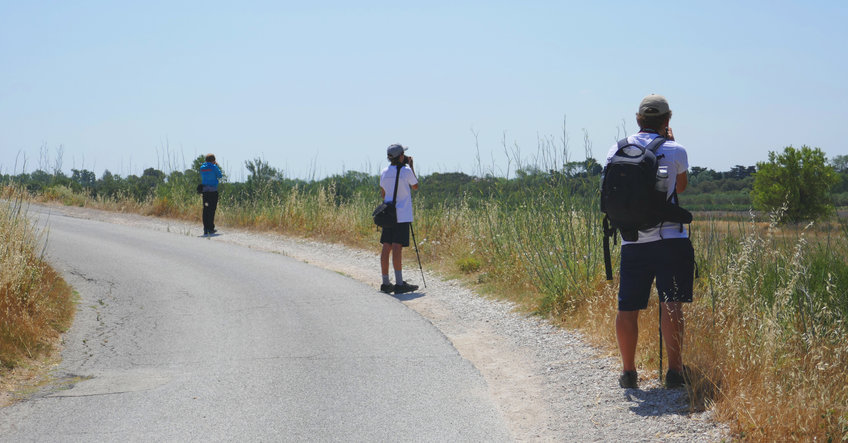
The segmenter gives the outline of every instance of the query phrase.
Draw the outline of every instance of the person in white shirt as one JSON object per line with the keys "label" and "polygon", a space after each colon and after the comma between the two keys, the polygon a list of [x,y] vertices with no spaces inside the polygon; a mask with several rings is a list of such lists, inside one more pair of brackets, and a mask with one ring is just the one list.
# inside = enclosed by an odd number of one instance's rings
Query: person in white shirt
{"label": "person in white shirt", "polygon": [[[402,247],[409,247],[410,228],[413,218],[411,191],[418,189],[418,181],[414,171],[413,158],[404,154],[408,148],[398,144],[392,144],[387,149],[387,156],[390,163],[381,173],[380,181],[381,195],[384,202],[393,202],[395,186],[397,179],[397,196],[395,200],[395,205],[397,216],[397,224],[389,228],[382,228],[380,241],[382,245],[381,258],[382,284],[380,288],[381,292],[400,294],[417,290],[418,286],[409,284],[403,280],[402,271]],[[392,285],[388,275],[390,254],[391,255],[396,284]]]}
{"label": "person in white shirt", "polygon": [[[688,381],[688,369],[683,365],[681,353],[684,324],[682,304],[692,301],[694,277],[694,251],[685,226],[679,223],[665,222],[645,230],[639,230],[637,241],[626,241],[622,240],[616,333],[623,364],[623,371],[619,381],[622,388],[636,388],[638,384],[635,362],[635,357],[638,334],[638,312],[647,307],[654,279],[660,299],[662,336],[668,353],[669,367],[665,381],[667,388],[677,388]],[[676,203],[676,196],[686,189],[688,182],[687,170],[689,166],[686,149],[674,140],[674,135],[668,125],[672,114],[666,98],[653,94],[643,98],[636,116],[641,131],[628,137],[629,142],[645,147],[656,137],[662,136],[668,139],[657,150],[658,165],[667,167],[668,173],[667,194],[672,203]],[[619,148],[616,144],[607,155],[607,164]]]}

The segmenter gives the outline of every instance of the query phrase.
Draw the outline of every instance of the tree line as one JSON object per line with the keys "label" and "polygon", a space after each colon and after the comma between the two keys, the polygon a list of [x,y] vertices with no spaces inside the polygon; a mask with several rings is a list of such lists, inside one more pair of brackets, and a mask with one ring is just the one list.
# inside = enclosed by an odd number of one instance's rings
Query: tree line
{"label": "tree line", "polygon": [[[683,206],[696,211],[743,211],[751,209],[770,210],[784,206],[788,220],[795,221],[818,218],[839,207],[848,207],[848,155],[838,155],[828,161],[822,151],[804,146],[799,149],[787,146],[783,152],[769,152],[769,160],[752,166],[736,165],[724,172],[694,165],[689,172],[689,186],[680,199]],[[477,176],[459,172],[434,173],[420,177],[421,190],[416,196],[419,204],[427,207],[459,204],[478,205],[494,199],[505,205],[521,205],[531,195],[555,187],[566,187],[570,192],[592,198],[597,194],[603,167],[593,158],[584,161],[568,162],[556,170],[528,166],[517,170],[511,178],[489,174]],[[98,178],[93,171],[72,168],[70,176],[59,170],[47,172],[40,169],[30,173],[0,175],[0,183],[16,182],[36,194],[58,185],[93,198],[148,200],[174,187],[193,188],[200,180],[198,169],[204,158],[200,155],[187,170],[166,172],[150,167],[140,174],[122,177],[107,170]],[[348,171],[317,180],[292,179],[260,157],[244,162],[249,174],[245,182],[230,182],[225,178],[222,187],[222,203],[235,200],[245,201],[281,198],[295,189],[306,193],[330,190],[339,205],[354,198],[378,195],[378,177],[364,172]]]}

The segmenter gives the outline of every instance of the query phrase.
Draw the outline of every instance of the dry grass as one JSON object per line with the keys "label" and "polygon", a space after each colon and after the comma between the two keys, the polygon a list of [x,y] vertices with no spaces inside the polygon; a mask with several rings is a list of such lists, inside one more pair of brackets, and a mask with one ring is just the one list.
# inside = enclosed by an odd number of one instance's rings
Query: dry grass
{"label": "dry grass", "polygon": [[[738,238],[741,247],[736,253],[714,261],[721,273],[712,273],[700,286],[702,302],[696,305],[690,322],[691,330],[690,360],[705,370],[708,380],[720,389],[714,399],[719,416],[731,421],[738,435],[753,440],[843,440],[848,438],[848,346],[848,331],[845,324],[845,287],[846,251],[846,237],[828,238],[818,231],[802,227],[780,227],[772,222],[765,230],[752,226],[747,235]],[[836,248],[830,249],[830,241],[835,241]]]}
{"label": "dry grass", "polygon": [[29,359],[34,359],[51,352],[60,333],[70,326],[74,310],[71,289],[53,269],[42,260],[38,234],[26,216],[26,201],[20,191],[12,188],[6,188],[2,190],[3,199],[0,203],[0,367],[10,369]]}
{"label": "dry grass", "polygon": [[7,406],[34,393],[44,384],[50,381],[50,371],[61,362],[61,338],[56,338],[53,342],[51,351],[35,358],[22,358],[14,368],[0,368],[0,408]]}

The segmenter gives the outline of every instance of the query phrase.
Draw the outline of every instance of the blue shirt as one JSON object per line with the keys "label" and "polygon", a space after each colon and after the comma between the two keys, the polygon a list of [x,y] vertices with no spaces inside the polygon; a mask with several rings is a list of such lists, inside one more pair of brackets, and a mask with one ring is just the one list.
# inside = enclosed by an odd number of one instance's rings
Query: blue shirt
{"label": "blue shirt", "polygon": [[204,192],[210,192],[217,191],[218,183],[218,179],[222,177],[222,173],[220,169],[216,164],[208,162],[204,162],[200,167],[201,182],[204,188],[203,189]]}

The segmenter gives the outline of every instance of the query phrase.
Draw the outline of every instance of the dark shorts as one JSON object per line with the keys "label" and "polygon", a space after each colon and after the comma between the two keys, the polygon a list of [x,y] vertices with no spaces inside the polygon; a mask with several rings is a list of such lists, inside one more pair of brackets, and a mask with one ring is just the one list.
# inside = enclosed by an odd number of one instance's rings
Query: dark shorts
{"label": "dark shorts", "polygon": [[655,277],[658,294],[661,302],[692,302],[694,275],[694,252],[691,241],[687,238],[661,240],[642,244],[632,244],[621,246],[620,287],[618,297],[618,310],[623,311],[635,311],[647,308],[652,286]]}
{"label": "dark shorts", "polygon": [[382,232],[380,240],[380,243],[395,243],[400,244],[404,247],[409,247],[410,231],[410,222],[398,223],[392,228],[382,228]]}

